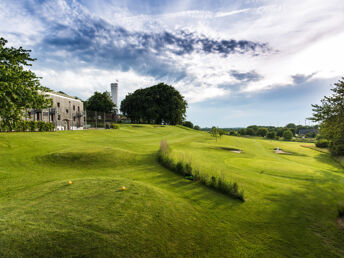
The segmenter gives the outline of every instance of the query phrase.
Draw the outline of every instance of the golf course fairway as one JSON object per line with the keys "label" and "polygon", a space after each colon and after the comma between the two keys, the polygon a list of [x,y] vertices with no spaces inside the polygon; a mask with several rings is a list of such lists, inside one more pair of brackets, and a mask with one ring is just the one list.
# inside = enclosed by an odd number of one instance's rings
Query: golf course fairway
{"label": "golf course fairway", "polygon": [[[217,140],[208,133],[176,126],[122,125],[116,130],[92,130],[45,133],[0,133],[0,257],[60,257],[64,256],[87,257],[344,257],[344,230],[337,222],[337,204],[344,200],[344,168],[326,153],[302,147],[302,143],[267,140],[262,138],[252,138],[225,136]],[[244,192],[245,202],[241,202],[198,183],[186,179],[162,167],[157,161],[157,153],[162,139],[167,141],[175,156],[188,161],[204,173],[223,175],[227,179],[237,183]],[[277,154],[273,149],[278,147],[289,154]]]}

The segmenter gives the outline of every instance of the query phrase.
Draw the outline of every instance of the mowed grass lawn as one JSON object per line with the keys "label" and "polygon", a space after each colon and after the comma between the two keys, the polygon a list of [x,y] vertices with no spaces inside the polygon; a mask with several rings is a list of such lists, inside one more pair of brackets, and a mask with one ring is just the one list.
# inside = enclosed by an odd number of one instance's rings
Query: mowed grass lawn
{"label": "mowed grass lawn", "polygon": [[[95,130],[46,133],[0,133],[0,257],[59,257],[63,256],[94,257],[117,256],[122,257],[344,257],[344,230],[337,225],[337,203],[344,200],[344,169],[328,155],[308,148],[301,147],[302,143],[272,141],[255,138],[225,137],[217,141],[206,133],[177,127],[139,126],[126,125],[117,130]],[[161,139],[167,140],[175,155],[190,161],[203,172],[224,174],[228,180],[236,181],[244,190],[246,202],[241,202],[185,179],[161,167],[155,158]],[[272,151],[277,146],[291,155],[276,154]],[[241,154],[231,152],[222,147],[241,149]],[[121,191],[122,186],[126,187],[127,191]],[[73,183],[68,185],[70,179]]]}

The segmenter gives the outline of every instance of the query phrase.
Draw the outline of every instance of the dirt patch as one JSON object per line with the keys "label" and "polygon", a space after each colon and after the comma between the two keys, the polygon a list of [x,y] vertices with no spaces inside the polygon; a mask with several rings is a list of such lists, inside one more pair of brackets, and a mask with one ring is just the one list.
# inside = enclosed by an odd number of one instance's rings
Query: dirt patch
{"label": "dirt patch", "polygon": [[342,228],[344,231],[344,218],[340,218],[340,216],[337,220],[337,222],[340,228]]}

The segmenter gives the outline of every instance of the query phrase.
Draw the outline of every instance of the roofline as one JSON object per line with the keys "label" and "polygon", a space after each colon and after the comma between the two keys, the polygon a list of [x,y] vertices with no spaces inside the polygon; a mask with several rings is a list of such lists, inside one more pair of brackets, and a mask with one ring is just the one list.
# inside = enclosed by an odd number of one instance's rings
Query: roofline
{"label": "roofline", "polygon": [[81,102],[82,104],[82,101],[73,97],[69,97],[61,95],[56,93],[50,92],[44,92],[44,94],[51,95],[67,99],[72,99],[70,100]]}

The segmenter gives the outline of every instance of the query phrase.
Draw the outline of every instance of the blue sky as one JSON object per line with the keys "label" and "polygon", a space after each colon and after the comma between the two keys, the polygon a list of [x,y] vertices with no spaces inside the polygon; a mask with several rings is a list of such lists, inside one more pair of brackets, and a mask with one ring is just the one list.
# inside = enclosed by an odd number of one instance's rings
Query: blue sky
{"label": "blue sky", "polygon": [[284,125],[289,122],[305,124],[305,118],[311,117],[311,103],[318,103],[323,96],[329,94],[332,86],[344,73],[344,0],[280,0],[215,1],[197,0],[166,1],[102,0],[93,1],[53,0],[2,0],[0,4],[0,35],[9,40],[9,45],[32,49],[32,54],[37,60],[31,69],[41,76],[43,85],[86,99],[95,91],[109,90],[111,81],[119,80],[119,100],[123,99],[128,92],[160,82],[165,82],[174,86],[185,96],[189,104],[186,118],[201,126],[239,127],[255,124],[264,125]]}

